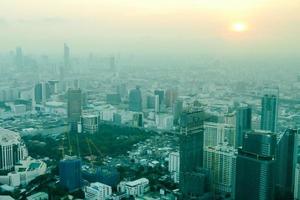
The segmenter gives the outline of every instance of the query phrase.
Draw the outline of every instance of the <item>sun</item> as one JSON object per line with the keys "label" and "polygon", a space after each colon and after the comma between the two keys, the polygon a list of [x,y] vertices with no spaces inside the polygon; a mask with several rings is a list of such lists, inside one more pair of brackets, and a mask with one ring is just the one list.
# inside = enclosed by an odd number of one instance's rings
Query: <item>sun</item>
{"label": "sun", "polygon": [[235,22],[237,23],[233,23],[231,26],[231,30],[237,32],[244,32],[248,30],[248,25],[244,22]]}

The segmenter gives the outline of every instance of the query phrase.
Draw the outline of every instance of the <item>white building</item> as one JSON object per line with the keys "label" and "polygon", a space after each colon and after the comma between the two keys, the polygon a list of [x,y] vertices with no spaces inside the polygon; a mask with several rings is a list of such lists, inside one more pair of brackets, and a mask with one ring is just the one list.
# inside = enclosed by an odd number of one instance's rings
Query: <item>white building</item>
{"label": "white building", "polygon": [[143,178],[133,181],[123,181],[119,183],[118,187],[118,191],[120,192],[124,192],[129,196],[141,196],[146,192],[149,190],[149,180],[145,178]]}
{"label": "white building", "polygon": [[171,152],[169,155],[169,162],[168,169],[171,174],[171,176],[175,183],[179,183],[179,179],[180,165],[180,159],[179,152]]}
{"label": "white building", "polygon": [[27,200],[48,200],[49,198],[48,194],[44,192],[38,192],[34,194],[27,197]]}
{"label": "white building", "polygon": [[97,132],[99,127],[100,119],[98,115],[93,115],[89,114],[91,115],[83,115],[81,119],[82,126],[83,132],[87,133],[92,134]]}
{"label": "white building", "polygon": [[158,129],[167,130],[171,130],[173,128],[173,124],[174,118],[172,115],[166,114],[157,114],[156,117],[156,125]]}
{"label": "white building", "polygon": [[86,186],[84,189],[85,197],[85,199],[90,200],[104,200],[111,196],[112,194],[112,190],[111,186],[98,182],[94,182],[96,183],[91,183],[90,186]]}
{"label": "white building", "polygon": [[17,163],[21,160],[26,158],[28,154],[27,150],[19,134],[15,132],[6,129],[0,128],[0,170],[11,170],[14,166]]}
{"label": "white building", "polygon": [[20,160],[18,164],[14,166],[15,170],[5,175],[0,176],[0,183],[2,184],[6,184],[10,186],[16,187],[22,185],[26,185],[31,181],[37,177],[46,173],[47,167],[46,163],[42,161],[33,159],[31,157],[28,157],[24,160]]}
{"label": "white building", "polygon": [[294,199],[296,200],[300,200],[300,163],[298,163],[296,164],[295,173],[295,177],[294,192]]}
{"label": "white building", "polygon": [[233,197],[234,195],[235,182],[236,164],[236,158],[237,150],[230,146],[224,145],[218,145],[220,146],[210,147],[204,147],[204,168],[210,169],[212,176],[213,188],[215,192],[230,193]]}
{"label": "white building", "polygon": [[218,123],[209,122],[205,122],[204,125],[204,147],[212,146],[216,146],[225,142],[227,142],[230,146],[234,146],[235,144],[235,139],[236,131],[234,126],[228,124]]}

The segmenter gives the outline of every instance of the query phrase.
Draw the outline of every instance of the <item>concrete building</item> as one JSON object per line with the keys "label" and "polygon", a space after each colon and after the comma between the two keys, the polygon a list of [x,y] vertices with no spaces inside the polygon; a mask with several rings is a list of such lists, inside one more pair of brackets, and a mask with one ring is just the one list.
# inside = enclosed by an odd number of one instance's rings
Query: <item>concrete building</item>
{"label": "concrete building", "polygon": [[180,165],[180,159],[179,152],[171,152],[169,155],[169,160],[168,169],[174,182],[177,183],[179,183],[179,179]]}
{"label": "concrete building", "polygon": [[81,119],[82,129],[83,132],[86,133],[93,134],[97,132],[99,128],[100,118],[98,115],[83,115]]}
{"label": "concrete building", "polygon": [[3,170],[7,171],[8,170],[12,170],[15,165],[28,156],[28,153],[25,145],[21,139],[20,135],[17,133],[6,129],[0,128],[0,171]]}
{"label": "concrete building", "polygon": [[67,191],[74,191],[78,189],[82,186],[81,173],[81,160],[78,158],[74,156],[66,156],[64,159],[59,162],[59,170],[60,184],[67,189],[69,190]]}
{"label": "concrete building", "polygon": [[213,189],[215,193],[220,193],[225,195],[230,194],[231,197],[234,197],[235,182],[236,166],[236,157],[237,151],[234,147],[226,145],[227,144],[221,144],[221,145],[210,147],[204,147],[204,168],[206,168],[210,170],[212,179]]}
{"label": "concrete building", "polygon": [[86,186],[84,189],[85,197],[86,200],[105,200],[112,195],[112,190],[111,186],[98,182],[94,182],[96,183],[91,183],[90,186]]}
{"label": "concrete building", "polygon": [[118,187],[118,191],[120,192],[124,192],[129,196],[141,196],[149,190],[149,180],[145,178],[141,178],[134,181],[123,181],[119,183]]}
{"label": "concrete building", "polygon": [[271,200],[275,199],[276,173],[276,162],[275,158],[276,148],[276,134],[268,131],[263,131],[246,131],[244,138],[242,148],[239,148],[237,159],[236,170],[236,180],[235,199],[251,200],[255,199],[260,200]]}
{"label": "concrete building", "polygon": [[80,120],[82,112],[82,94],[80,89],[70,89],[69,88],[68,93],[67,110],[69,126],[71,131],[76,132],[77,130],[77,125]]}
{"label": "concrete building", "polygon": [[279,89],[277,88],[271,89],[273,88],[265,88],[264,91],[264,95],[262,98],[261,105],[262,103],[261,118],[261,129],[264,130],[268,130],[272,132],[276,132],[277,130],[278,109],[278,105]]}

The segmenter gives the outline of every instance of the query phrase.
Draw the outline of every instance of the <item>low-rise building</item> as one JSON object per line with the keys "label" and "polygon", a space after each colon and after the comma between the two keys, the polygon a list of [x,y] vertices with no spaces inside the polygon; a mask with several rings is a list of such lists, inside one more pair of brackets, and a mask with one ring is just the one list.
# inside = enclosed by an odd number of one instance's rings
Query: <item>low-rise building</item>
{"label": "low-rise building", "polygon": [[98,182],[94,182],[96,183],[91,183],[90,186],[86,186],[84,189],[85,197],[85,199],[90,200],[104,200],[111,196],[112,194],[112,190],[111,186]]}
{"label": "low-rise building", "polygon": [[123,181],[119,183],[118,187],[118,191],[123,192],[124,192],[129,196],[141,196],[146,192],[149,190],[149,180],[145,178],[141,178],[134,181]]}

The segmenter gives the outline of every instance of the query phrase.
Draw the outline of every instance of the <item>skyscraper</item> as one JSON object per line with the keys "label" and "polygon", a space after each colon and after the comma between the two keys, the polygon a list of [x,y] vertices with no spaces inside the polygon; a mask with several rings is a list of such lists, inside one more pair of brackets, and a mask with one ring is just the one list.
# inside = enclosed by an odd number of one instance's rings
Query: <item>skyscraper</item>
{"label": "skyscraper", "polygon": [[277,166],[276,164],[277,170],[277,174],[281,174],[277,176],[276,177],[276,198],[279,199],[292,199],[293,195],[294,188],[295,174],[295,169],[297,162],[298,145],[299,134],[297,130],[295,129],[287,129],[286,131],[278,136],[277,147],[277,152],[276,156]]}
{"label": "skyscraper", "polygon": [[204,147],[204,167],[210,170],[212,178],[213,189],[215,193],[220,193],[225,196],[229,194],[232,197],[234,197],[235,184],[236,168],[236,156],[237,152],[235,148],[224,143],[224,144],[219,145],[211,147]]}
{"label": "skyscraper", "polygon": [[70,65],[70,49],[66,43],[64,45],[64,65],[65,69],[68,69]]}
{"label": "skyscraper", "polygon": [[242,148],[239,148],[238,152],[236,168],[236,188],[235,190],[236,194],[235,199],[240,200],[272,200],[275,198],[276,166],[276,162],[275,158],[276,152],[276,134],[268,131],[263,131],[247,131],[244,137]]}
{"label": "skyscraper", "polygon": [[17,47],[16,50],[16,55],[15,59],[16,65],[18,69],[22,69],[23,65],[24,60],[23,62],[23,56],[22,49],[21,47]]}
{"label": "skyscraper", "polygon": [[177,99],[174,104],[173,108],[174,124],[177,125],[178,125],[180,116],[183,110],[183,101],[179,99]]}
{"label": "skyscraper", "polygon": [[243,139],[244,137],[245,131],[250,130],[251,130],[252,110],[251,107],[249,105],[245,104],[240,104],[236,111],[236,147],[240,147],[243,143]]}
{"label": "skyscraper", "polygon": [[81,90],[79,89],[69,89],[68,92],[68,121],[69,123],[70,131],[75,132],[77,131],[77,126],[79,121],[80,121],[82,109],[82,99]]}
{"label": "skyscraper", "polygon": [[34,100],[36,104],[40,104],[45,103],[48,98],[49,100],[49,98],[51,94],[50,84],[47,82],[39,82],[41,83],[37,83],[34,88]]}
{"label": "skyscraper", "polygon": [[276,132],[277,130],[278,107],[278,102],[279,90],[278,88],[265,88],[264,91],[264,95],[262,98],[261,105],[262,103],[261,118],[261,129],[264,130],[268,130],[272,132]]}
{"label": "skyscraper", "polygon": [[136,88],[131,90],[129,94],[129,110],[132,111],[138,112],[142,112],[142,96],[141,92],[140,87],[137,86]]}
{"label": "skyscraper", "polygon": [[158,95],[159,97],[159,105],[160,105],[164,102],[165,92],[165,91],[161,89],[158,89],[154,91],[154,95]]}
{"label": "skyscraper", "polygon": [[81,161],[79,158],[75,157],[66,156],[64,159],[59,162],[59,170],[60,184],[67,189],[72,192],[78,189],[82,186],[81,173]]}
{"label": "skyscraper", "polygon": [[203,127],[204,121],[208,116],[204,111],[200,110],[192,110],[183,112],[180,118],[180,156],[180,184],[179,184],[183,199],[198,199],[207,192],[209,185],[207,184],[208,180],[208,173],[203,172],[203,148],[204,132]]}

